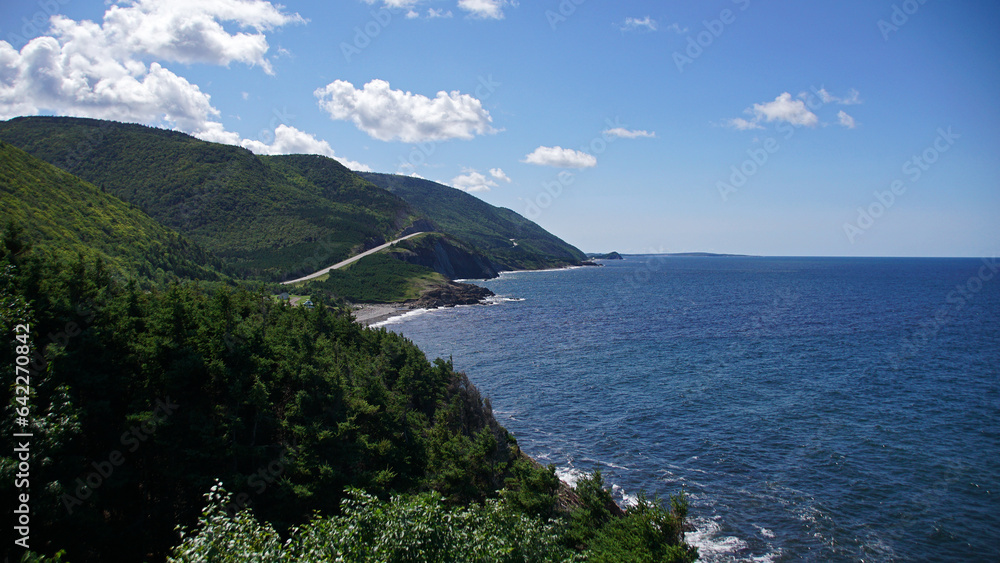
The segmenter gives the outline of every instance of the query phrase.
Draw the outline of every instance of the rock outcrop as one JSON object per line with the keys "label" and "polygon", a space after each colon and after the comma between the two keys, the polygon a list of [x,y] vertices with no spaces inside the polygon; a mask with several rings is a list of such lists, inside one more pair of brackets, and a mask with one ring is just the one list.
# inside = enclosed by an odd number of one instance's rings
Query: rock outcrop
{"label": "rock outcrop", "polygon": [[432,234],[401,242],[394,246],[391,252],[392,256],[402,261],[430,268],[450,279],[490,279],[498,276],[497,269],[487,257],[452,238],[442,234]]}
{"label": "rock outcrop", "polygon": [[481,303],[485,299],[494,295],[491,290],[470,284],[451,282],[446,285],[432,288],[424,293],[419,299],[407,302],[406,305],[413,308],[435,308],[459,305],[472,305]]}

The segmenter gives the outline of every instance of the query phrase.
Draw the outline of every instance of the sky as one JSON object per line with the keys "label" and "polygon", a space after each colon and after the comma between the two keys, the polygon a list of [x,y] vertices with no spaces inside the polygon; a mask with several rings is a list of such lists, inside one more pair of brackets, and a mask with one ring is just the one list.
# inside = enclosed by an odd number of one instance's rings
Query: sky
{"label": "sky", "polygon": [[73,115],[136,122],[184,131],[202,139],[242,146],[260,154],[314,153],[332,156],[353,169],[415,175],[467,191],[486,202],[515,210],[583,251],[641,253],[697,251],[782,256],[995,256],[1000,250],[1000,38],[1000,3],[962,0],[704,0],[699,2],[567,0],[288,0],[281,4],[259,0],[25,0],[0,3],[0,120],[22,115]]}

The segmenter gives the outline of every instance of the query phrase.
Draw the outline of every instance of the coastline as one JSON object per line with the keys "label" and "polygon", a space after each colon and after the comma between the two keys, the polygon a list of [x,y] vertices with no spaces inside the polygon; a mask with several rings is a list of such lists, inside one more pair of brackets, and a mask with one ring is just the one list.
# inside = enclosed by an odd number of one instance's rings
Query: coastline
{"label": "coastline", "polygon": [[415,310],[400,304],[391,304],[373,303],[371,304],[358,304],[353,306],[352,314],[356,322],[366,327],[392,319],[406,314]]}
{"label": "coastline", "polygon": [[[390,320],[420,311],[427,311],[440,308],[474,304],[489,305],[489,299],[496,296],[487,290],[489,295],[478,291],[478,303],[472,303],[468,295],[455,295],[451,292],[437,296],[437,299],[427,300],[420,300],[398,303],[361,303],[352,305],[352,314],[356,322],[366,327],[370,327],[384,323]],[[555,268],[500,271],[498,277],[507,274],[529,272],[544,272],[565,271],[596,266],[600,264],[582,264],[580,265],[569,265]],[[450,280],[453,285],[481,288],[467,282],[477,280],[463,279]]]}

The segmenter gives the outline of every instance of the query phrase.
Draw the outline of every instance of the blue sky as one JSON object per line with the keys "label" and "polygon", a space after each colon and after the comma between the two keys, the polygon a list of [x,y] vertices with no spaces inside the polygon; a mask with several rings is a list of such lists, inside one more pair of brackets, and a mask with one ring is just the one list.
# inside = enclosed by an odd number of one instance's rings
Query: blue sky
{"label": "blue sky", "polygon": [[705,251],[777,255],[890,256],[993,256],[1000,250],[1000,111],[997,107],[1000,4],[968,1],[918,0],[603,2],[596,0],[370,0],[313,1],[211,0],[134,1],[40,0],[0,5],[0,118],[31,114],[82,115],[159,125],[264,153],[313,152],[335,156],[356,169],[412,174],[465,189],[486,201],[518,212],[586,251],[659,252]]}

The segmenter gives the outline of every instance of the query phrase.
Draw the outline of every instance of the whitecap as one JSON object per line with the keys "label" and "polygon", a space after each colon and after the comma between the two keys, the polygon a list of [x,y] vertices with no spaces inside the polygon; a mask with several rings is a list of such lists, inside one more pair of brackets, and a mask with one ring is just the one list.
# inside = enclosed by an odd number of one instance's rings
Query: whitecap
{"label": "whitecap", "polygon": [[685,532],[685,542],[698,548],[700,561],[730,561],[735,553],[747,547],[746,542],[735,536],[721,534],[721,527],[716,520],[700,519],[694,522],[695,531]]}
{"label": "whitecap", "polygon": [[369,328],[378,328],[392,324],[394,324],[428,313],[434,309],[415,309],[401,315],[392,317],[388,319],[369,325]]}

